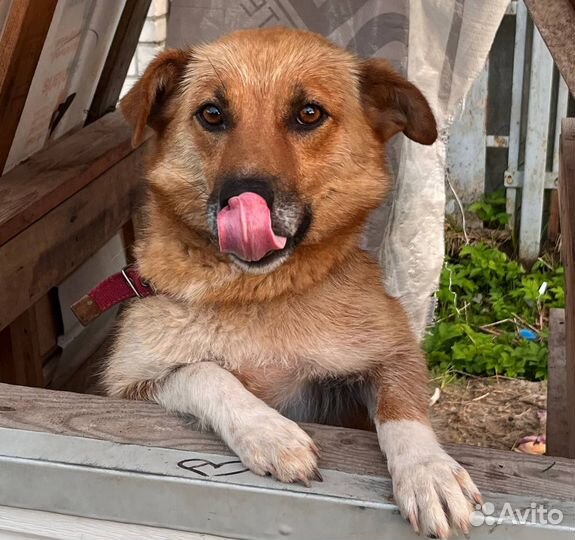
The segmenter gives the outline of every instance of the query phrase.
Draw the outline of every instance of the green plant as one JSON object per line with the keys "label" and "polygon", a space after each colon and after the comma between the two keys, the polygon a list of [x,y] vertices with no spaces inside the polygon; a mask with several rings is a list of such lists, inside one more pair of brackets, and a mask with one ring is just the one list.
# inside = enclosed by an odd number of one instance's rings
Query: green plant
{"label": "green plant", "polygon": [[484,195],[481,200],[471,204],[468,209],[472,213],[482,220],[488,228],[501,228],[507,224],[509,217],[506,211],[506,196],[504,190],[497,190],[499,191]]}
{"label": "green plant", "polygon": [[[424,347],[428,355],[430,367],[444,371],[457,371],[477,375],[501,375],[538,380],[545,378],[547,370],[547,321],[549,307],[564,307],[564,273],[562,267],[554,265],[543,258],[539,259],[528,273],[524,267],[497,248],[479,244],[464,246],[456,257],[447,258],[441,274],[438,294],[437,322],[425,338]],[[531,332],[528,340],[521,336],[521,330]]]}

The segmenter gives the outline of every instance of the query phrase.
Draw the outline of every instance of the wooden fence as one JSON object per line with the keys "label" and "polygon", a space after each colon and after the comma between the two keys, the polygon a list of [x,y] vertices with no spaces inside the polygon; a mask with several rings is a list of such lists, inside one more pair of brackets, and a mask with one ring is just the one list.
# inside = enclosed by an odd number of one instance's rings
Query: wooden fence
{"label": "wooden fence", "polygon": [[[465,205],[477,200],[484,194],[505,187],[510,229],[517,236],[521,260],[529,264],[538,258],[543,236],[555,239],[558,233],[558,205],[557,201],[559,140],[561,119],[570,114],[569,92],[538,30],[534,26],[523,0],[511,2],[494,43],[490,57],[483,71],[474,84],[460,117],[455,122],[450,134],[448,157],[450,183]],[[457,213],[460,209],[448,200],[447,213]]]}

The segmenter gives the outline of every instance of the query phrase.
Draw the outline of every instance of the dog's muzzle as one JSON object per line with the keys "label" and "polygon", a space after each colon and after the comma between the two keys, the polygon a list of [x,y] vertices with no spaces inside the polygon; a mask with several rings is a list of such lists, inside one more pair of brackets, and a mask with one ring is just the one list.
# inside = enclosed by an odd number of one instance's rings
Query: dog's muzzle
{"label": "dog's muzzle", "polygon": [[272,177],[236,177],[226,177],[210,197],[207,210],[209,228],[221,251],[228,253],[232,261],[244,270],[259,273],[269,272],[284,262],[303,239],[311,224],[311,210],[293,192],[287,192],[277,188],[278,181]]}

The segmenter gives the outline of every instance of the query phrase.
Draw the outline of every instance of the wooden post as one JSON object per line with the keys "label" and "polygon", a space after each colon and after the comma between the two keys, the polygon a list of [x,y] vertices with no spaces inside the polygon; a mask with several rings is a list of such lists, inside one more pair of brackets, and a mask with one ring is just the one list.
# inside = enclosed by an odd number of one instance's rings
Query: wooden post
{"label": "wooden post", "polygon": [[46,358],[57,349],[57,341],[58,329],[53,315],[54,309],[54,301],[52,295],[45,295],[29,309],[12,322],[10,326],[0,332],[0,380],[7,383],[40,387],[44,386],[43,363]]}
{"label": "wooden post", "polygon": [[548,126],[551,107],[551,102],[553,71],[553,62],[550,54],[537,29],[534,29],[531,65],[531,74],[529,86],[529,97],[525,151],[525,162],[523,178],[522,195],[521,219],[519,234],[519,259],[530,266],[539,256],[543,219],[543,210],[546,169]]}
{"label": "wooden post", "polygon": [[509,187],[509,178],[519,170],[520,154],[521,122],[521,117],[524,79],[525,49],[528,21],[527,10],[523,1],[519,1],[517,5],[513,73],[512,93],[510,117],[510,128],[508,148],[508,168],[505,181],[506,188],[506,211],[509,216],[509,227],[513,236],[515,237],[518,187]]}
{"label": "wooden post", "polygon": [[[12,2],[1,38],[0,57],[0,174],[4,169],[28,94],[29,90],[57,4],[57,0],[20,0]],[[46,315],[45,307],[50,305],[50,298],[46,296],[28,311],[23,314],[8,328],[0,332],[0,380],[35,386],[42,386],[44,381],[42,373],[43,345],[38,332],[39,324],[46,331],[43,335],[48,337],[48,341],[55,344],[56,334],[52,333],[54,318]]]}
{"label": "wooden post", "polygon": [[562,237],[562,256],[565,267],[566,300],[565,317],[565,355],[567,433],[565,432],[567,457],[575,458],[575,118],[567,118],[562,121],[562,131],[560,149],[560,213]]}
{"label": "wooden post", "polygon": [[551,309],[549,320],[549,349],[547,395],[547,424],[546,428],[547,442],[547,456],[568,456],[569,452],[566,434],[568,430],[567,389],[566,372],[565,328],[565,311],[561,309]]}
{"label": "wooden post", "polygon": [[12,2],[2,35],[0,52],[0,174],[4,168],[28,93],[44,43],[47,34],[56,8],[57,0],[20,0]]}
{"label": "wooden post", "polygon": [[133,56],[135,52],[140,34],[152,0],[127,0],[113,40],[87,117],[86,124],[90,123],[111,111],[115,108]]}
{"label": "wooden post", "polygon": [[[559,151],[561,128],[561,121],[567,115],[568,109],[569,91],[563,77],[559,74],[559,82],[557,94],[557,100],[555,124],[555,132],[553,148],[553,158],[552,171],[559,171]],[[560,233],[559,210],[559,202],[558,189],[552,189],[550,196],[550,202],[548,228],[548,232],[547,237],[550,242],[555,243],[558,241]]]}

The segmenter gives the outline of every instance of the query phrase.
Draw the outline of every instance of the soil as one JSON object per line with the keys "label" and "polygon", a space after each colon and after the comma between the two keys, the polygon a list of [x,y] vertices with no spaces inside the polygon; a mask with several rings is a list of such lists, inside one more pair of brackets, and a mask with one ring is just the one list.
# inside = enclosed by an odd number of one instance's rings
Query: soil
{"label": "soil", "polygon": [[438,401],[432,406],[431,411],[434,426],[442,442],[458,443],[507,450],[512,450],[523,436],[545,434],[547,385],[545,381],[537,382],[494,377],[492,378],[459,378],[443,387]]}

